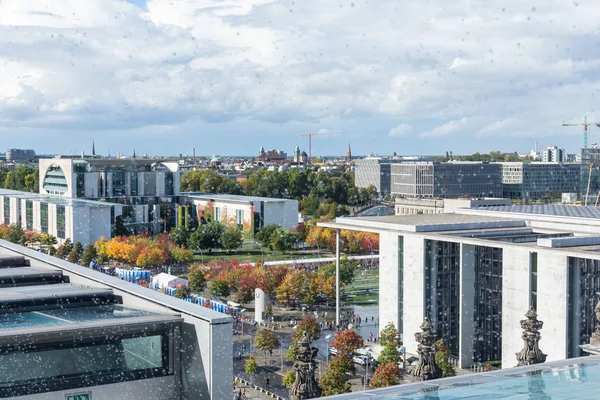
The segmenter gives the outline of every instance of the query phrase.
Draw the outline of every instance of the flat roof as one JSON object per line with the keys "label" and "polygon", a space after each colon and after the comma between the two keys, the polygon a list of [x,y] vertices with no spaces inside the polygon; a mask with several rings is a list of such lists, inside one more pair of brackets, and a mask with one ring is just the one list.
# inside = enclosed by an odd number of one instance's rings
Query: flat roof
{"label": "flat roof", "polygon": [[529,204],[527,205],[493,206],[483,207],[476,207],[472,210],[480,210],[503,213],[514,213],[555,216],[559,216],[581,218],[587,218],[600,219],[600,207],[588,206],[578,206],[563,204]]}
{"label": "flat roof", "polygon": [[298,201],[293,199],[285,199],[271,198],[255,196],[232,195],[226,194],[215,194],[195,192],[181,192],[180,195],[193,198],[204,199],[215,199],[228,201],[241,202],[252,202],[256,201],[269,202],[277,202]]}
{"label": "flat roof", "polygon": [[599,398],[600,388],[600,356],[590,356],[521,367],[504,369],[490,372],[464,375],[410,384],[405,384],[384,388],[327,397],[332,400],[403,399],[420,400],[497,399],[516,399],[590,400]]}
{"label": "flat roof", "polygon": [[111,207],[116,204],[99,201],[65,197],[57,195],[43,194],[19,191],[7,189],[0,189],[0,196],[5,196],[22,199],[45,202],[51,204],[62,205],[72,207]]}
{"label": "flat roof", "polygon": [[335,228],[373,231],[382,230],[386,230],[410,232],[437,232],[479,229],[506,228],[526,227],[525,221],[499,217],[475,215],[443,213],[445,214],[429,214],[401,215],[366,217],[348,217],[336,218],[335,222],[322,222],[317,225],[321,226]]}

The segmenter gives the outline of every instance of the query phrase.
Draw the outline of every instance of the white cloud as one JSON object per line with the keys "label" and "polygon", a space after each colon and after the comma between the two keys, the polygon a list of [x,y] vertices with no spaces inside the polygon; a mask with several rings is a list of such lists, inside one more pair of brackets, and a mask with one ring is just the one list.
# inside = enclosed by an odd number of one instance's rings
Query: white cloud
{"label": "white cloud", "polygon": [[582,117],[585,110],[591,115],[600,95],[600,57],[597,27],[600,9],[591,3],[498,1],[462,3],[434,0],[426,6],[418,2],[378,1],[376,6],[363,2],[268,0],[149,0],[144,9],[120,0],[4,0],[0,2],[0,120],[4,125],[53,129],[136,129],[149,125],[177,125],[196,118],[202,121],[248,121],[322,124],[325,120],[338,127],[340,121],[381,120],[380,133],[388,130],[390,119],[407,121],[387,133],[389,137],[409,136],[417,122],[449,121],[417,136],[424,138],[462,134],[481,137],[506,135],[539,137],[547,134],[564,135],[559,122]]}
{"label": "white cloud", "polygon": [[396,127],[389,130],[389,136],[394,137],[401,137],[410,135],[413,131],[413,129],[411,125],[407,124],[401,124]]}

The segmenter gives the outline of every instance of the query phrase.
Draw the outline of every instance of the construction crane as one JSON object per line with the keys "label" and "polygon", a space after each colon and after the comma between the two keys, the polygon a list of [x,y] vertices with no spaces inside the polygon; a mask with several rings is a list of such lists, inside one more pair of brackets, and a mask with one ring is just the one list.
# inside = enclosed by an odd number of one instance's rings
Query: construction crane
{"label": "construction crane", "polygon": [[584,130],[584,143],[583,148],[587,148],[588,146],[588,126],[591,125],[595,125],[600,128],[600,123],[588,123],[587,120],[587,116],[584,117],[584,122],[582,123],[576,123],[568,124],[563,121],[562,126],[583,126]]}
{"label": "construction crane", "polygon": [[311,140],[313,136],[325,136],[340,135],[344,133],[340,132],[318,132],[316,133],[312,133],[300,134],[301,137],[308,137],[308,163],[311,163],[312,159],[312,145]]}

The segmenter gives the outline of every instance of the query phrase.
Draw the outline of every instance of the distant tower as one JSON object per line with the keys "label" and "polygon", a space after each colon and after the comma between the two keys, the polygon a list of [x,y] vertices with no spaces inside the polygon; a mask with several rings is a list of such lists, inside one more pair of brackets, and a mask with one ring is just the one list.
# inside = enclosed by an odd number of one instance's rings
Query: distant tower
{"label": "distant tower", "polygon": [[352,157],[351,154],[351,147],[349,142],[348,144],[347,161],[350,162]]}
{"label": "distant tower", "polygon": [[95,158],[96,155],[95,150],[95,144],[93,140],[92,149],[92,158]]}
{"label": "distant tower", "polygon": [[259,156],[265,153],[264,147],[262,145],[259,149]]}
{"label": "distant tower", "polygon": [[295,163],[300,163],[300,151],[298,146],[296,146],[294,150],[294,154],[293,161]]}
{"label": "distant tower", "polygon": [[134,148],[132,158],[136,159],[134,158],[136,158],[136,153]]}

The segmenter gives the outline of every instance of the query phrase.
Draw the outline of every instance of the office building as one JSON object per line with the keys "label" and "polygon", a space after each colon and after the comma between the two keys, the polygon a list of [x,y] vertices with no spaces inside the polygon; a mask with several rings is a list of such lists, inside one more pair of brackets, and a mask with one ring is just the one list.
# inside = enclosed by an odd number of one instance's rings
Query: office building
{"label": "office building", "polygon": [[146,232],[155,233],[166,231],[175,226],[180,190],[180,175],[178,163],[135,158],[125,159],[87,159],[53,158],[39,160],[39,171],[40,193],[59,196],[65,198],[89,199],[121,205],[112,218],[117,234]]}
{"label": "office building", "polygon": [[36,154],[34,150],[28,149],[8,149],[5,154],[7,162],[20,163],[18,162],[34,161]]}
{"label": "office building", "polygon": [[594,204],[600,192],[600,148],[594,147],[589,148],[582,148],[581,159],[581,166],[578,192],[580,201],[584,204]]}
{"label": "office building", "polygon": [[595,207],[582,207],[563,205],[521,205],[459,209],[453,214],[435,214],[377,217],[337,218],[335,222],[318,224],[331,228],[374,232],[380,235],[379,311],[380,327],[392,322],[398,327],[408,354],[416,354],[417,346],[414,336],[425,316],[430,318],[435,330],[459,362],[463,369],[481,362],[500,361],[503,368],[516,366],[515,354],[523,347],[519,322],[532,304],[544,322],[540,346],[550,361],[581,356],[580,345],[588,343],[596,324],[594,309],[600,288],[600,211]]}
{"label": "office building", "polygon": [[396,196],[439,199],[444,198],[457,198],[462,196],[475,197],[502,197],[501,168],[496,164],[481,162],[451,162],[447,163],[433,162],[418,162],[414,163],[405,162],[391,165],[391,193]]}
{"label": "office building", "polygon": [[56,237],[60,245],[67,238],[74,242],[78,241],[85,245],[92,243],[102,237],[109,238],[113,236],[115,229],[115,215],[121,215],[123,206],[105,202],[66,198],[58,196],[38,194],[4,189],[0,189],[0,222],[4,224],[20,224],[24,229],[48,233]]}
{"label": "office building", "polygon": [[203,219],[220,221],[230,225],[236,225],[245,231],[252,233],[266,225],[274,224],[287,229],[292,229],[298,226],[298,200],[268,198],[251,196],[219,194],[207,194],[184,192],[182,194],[186,204],[191,204],[191,209],[183,205],[184,223],[187,215],[189,225],[189,218],[199,222]]}
{"label": "office building", "polygon": [[380,196],[390,195],[391,191],[390,183],[391,181],[391,168],[392,164],[401,162],[403,160],[377,157],[367,157],[367,158],[355,160],[355,186],[359,188],[366,188],[372,185]]}
{"label": "office building", "polygon": [[556,162],[561,163],[566,161],[566,153],[564,149],[561,149],[555,146],[548,146],[542,150],[542,162]]}
{"label": "office building", "polygon": [[413,198],[396,198],[394,203],[395,207],[395,215],[433,214],[448,213],[453,213],[456,209],[461,208],[489,207],[498,206],[508,206],[512,204],[511,199],[491,198],[474,198],[470,199],[466,198],[452,199],[435,199]]}
{"label": "office building", "polygon": [[103,400],[126,399],[210,399],[219,400],[232,398],[232,319],[227,315],[76,265],[0,240],[0,397],[39,399],[84,399]]}
{"label": "office building", "polygon": [[577,193],[580,185],[581,168],[581,164],[569,163],[541,162],[530,163],[518,162],[504,162],[500,163],[502,170],[503,197],[513,199],[530,199],[534,200],[543,199],[560,199],[563,193]]}

